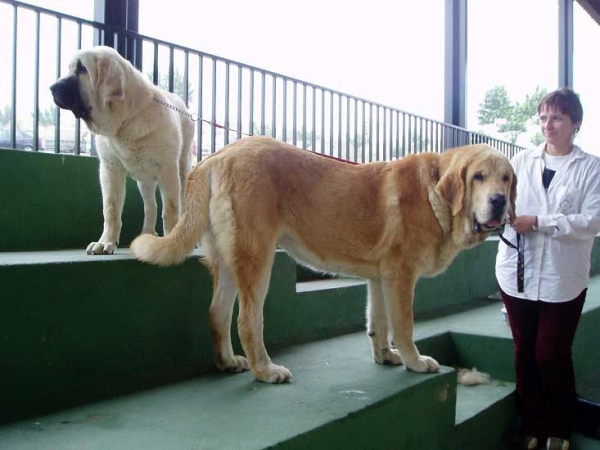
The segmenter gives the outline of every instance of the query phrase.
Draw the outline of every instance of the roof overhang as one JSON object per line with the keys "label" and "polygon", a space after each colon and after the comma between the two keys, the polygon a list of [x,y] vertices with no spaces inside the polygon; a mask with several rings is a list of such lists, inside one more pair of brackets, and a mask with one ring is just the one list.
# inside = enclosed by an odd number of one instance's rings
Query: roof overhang
{"label": "roof overhang", "polygon": [[598,25],[600,25],[600,0],[577,0],[577,1],[587,13],[591,16],[593,20],[595,20]]}

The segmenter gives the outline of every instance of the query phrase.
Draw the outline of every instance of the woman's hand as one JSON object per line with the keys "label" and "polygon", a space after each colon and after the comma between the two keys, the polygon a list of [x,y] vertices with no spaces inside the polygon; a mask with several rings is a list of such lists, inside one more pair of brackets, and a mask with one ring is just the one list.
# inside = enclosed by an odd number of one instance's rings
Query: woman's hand
{"label": "woman's hand", "polygon": [[529,215],[514,217],[510,219],[510,225],[517,233],[524,234],[531,232],[537,231],[537,216]]}

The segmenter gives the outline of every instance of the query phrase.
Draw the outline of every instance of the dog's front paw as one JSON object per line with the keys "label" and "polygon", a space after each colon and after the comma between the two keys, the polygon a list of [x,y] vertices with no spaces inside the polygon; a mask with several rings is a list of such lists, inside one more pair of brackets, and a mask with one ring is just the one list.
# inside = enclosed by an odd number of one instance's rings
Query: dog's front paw
{"label": "dog's front paw", "polygon": [[385,347],[386,348],[374,350],[374,358],[376,363],[384,365],[401,365],[403,362],[399,351],[395,348]]}
{"label": "dog's front paw", "polygon": [[226,360],[221,361],[217,361],[216,365],[219,371],[228,372],[238,373],[249,369],[249,364],[247,358],[243,356],[239,355],[234,355],[233,357]]}
{"label": "dog's front paw", "polygon": [[90,255],[113,254],[117,247],[116,243],[110,242],[106,243],[100,242],[91,242],[86,249],[86,254]]}
{"label": "dog's front paw", "polygon": [[439,363],[434,359],[428,356],[423,355],[419,355],[417,359],[413,362],[409,363],[405,361],[405,363],[407,370],[412,371],[423,373],[434,372],[438,372],[440,368]]}
{"label": "dog's front paw", "polygon": [[268,383],[284,383],[290,381],[293,377],[291,373],[288,369],[283,366],[279,366],[274,364],[269,364],[265,369],[259,370],[253,370],[253,374],[257,380]]}

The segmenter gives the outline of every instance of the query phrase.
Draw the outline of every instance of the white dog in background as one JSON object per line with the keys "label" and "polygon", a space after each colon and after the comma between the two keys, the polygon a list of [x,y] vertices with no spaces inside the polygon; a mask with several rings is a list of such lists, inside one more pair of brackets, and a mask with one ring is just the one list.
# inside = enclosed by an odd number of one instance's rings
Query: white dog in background
{"label": "white dog in background", "polygon": [[69,65],[69,75],[61,78],[50,87],[55,102],[60,108],[71,110],[76,117],[84,120],[90,130],[98,135],[97,144],[100,163],[100,179],[103,201],[104,229],[101,237],[87,247],[87,254],[112,254],[117,247],[122,225],[121,217],[125,196],[125,182],[127,173],[136,180],[144,202],[144,220],[142,233],[155,234],[157,217],[156,186],[160,189],[163,206],[162,214],[164,233],[168,234],[177,222],[183,198],[186,178],[191,168],[190,154],[195,124],[190,118],[166,106],[171,105],[185,112],[186,106],[180,97],[156,87],[128,61],[112,48],[100,46],[91,49],[77,51]]}

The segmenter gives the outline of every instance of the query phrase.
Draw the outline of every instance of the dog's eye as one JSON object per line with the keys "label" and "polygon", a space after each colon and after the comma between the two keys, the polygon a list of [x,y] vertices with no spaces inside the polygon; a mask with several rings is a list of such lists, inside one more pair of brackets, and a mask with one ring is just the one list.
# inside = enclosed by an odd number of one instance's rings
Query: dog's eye
{"label": "dog's eye", "polygon": [[79,61],[77,63],[76,69],[76,73],[79,74],[83,74],[87,73],[87,70],[85,66]]}
{"label": "dog's eye", "polygon": [[473,178],[474,180],[479,181],[483,181],[484,177],[482,173],[476,173]]}
{"label": "dog's eye", "polygon": [[504,182],[508,182],[510,179],[511,178],[507,175],[504,175],[502,179]]}

